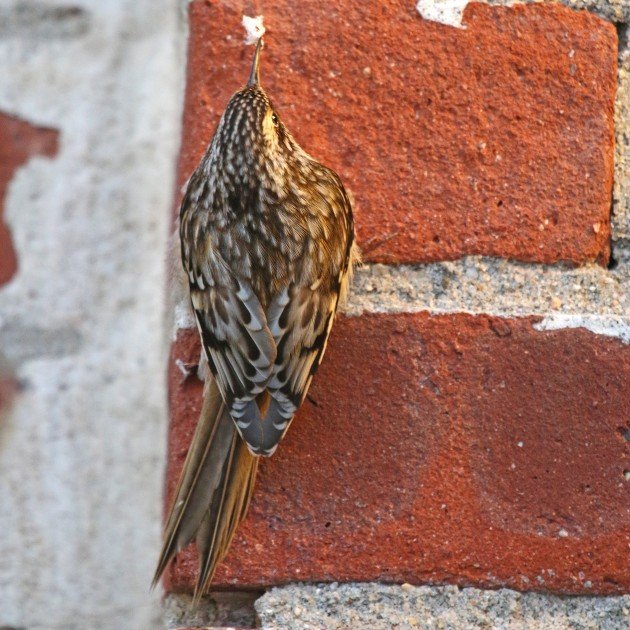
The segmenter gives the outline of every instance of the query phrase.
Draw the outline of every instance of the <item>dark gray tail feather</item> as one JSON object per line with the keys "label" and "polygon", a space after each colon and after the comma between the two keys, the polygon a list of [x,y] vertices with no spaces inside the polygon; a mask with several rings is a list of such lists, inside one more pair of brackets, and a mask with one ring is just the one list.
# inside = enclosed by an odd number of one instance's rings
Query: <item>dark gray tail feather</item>
{"label": "dark gray tail feather", "polygon": [[257,458],[251,455],[237,434],[233,421],[225,408],[217,387],[213,380],[209,378],[204,393],[204,401],[197,427],[183,468],[166,524],[163,545],[153,581],[155,587],[172,557],[186,546],[195,535],[199,554],[200,571],[195,589],[195,602],[203,595],[210,583],[217,565],[225,555],[238,525],[246,514],[253,489],[257,470]]}
{"label": "dark gray tail feather", "polygon": [[243,413],[236,421],[242,437],[247,444],[252,454],[268,457],[272,455],[286,432],[293,419],[293,415],[287,418],[285,410],[275,399],[271,398],[267,413],[262,413],[256,401],[251,401],[244,406]]}

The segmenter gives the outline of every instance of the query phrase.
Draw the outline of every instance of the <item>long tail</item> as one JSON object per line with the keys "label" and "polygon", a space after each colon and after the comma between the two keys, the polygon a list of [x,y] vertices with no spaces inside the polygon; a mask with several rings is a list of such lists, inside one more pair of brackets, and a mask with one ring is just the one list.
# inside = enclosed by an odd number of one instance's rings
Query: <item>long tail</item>
{"label": "long tail", "polygon": [[204,393],[204,401],[197,427],[184,465],[171,509],[166,523],[163,546],[153,581],[155,587],[172,557],[186,546],[195,534],[200,564],[200,568],[193,600],[195,604],[207,589],[213,577],[217,565],[226,554],[237,527],[246,514],[254,486],[259,458],[252,456],[237,432],[233,422],[224,405],[215,382],[209,377]]}

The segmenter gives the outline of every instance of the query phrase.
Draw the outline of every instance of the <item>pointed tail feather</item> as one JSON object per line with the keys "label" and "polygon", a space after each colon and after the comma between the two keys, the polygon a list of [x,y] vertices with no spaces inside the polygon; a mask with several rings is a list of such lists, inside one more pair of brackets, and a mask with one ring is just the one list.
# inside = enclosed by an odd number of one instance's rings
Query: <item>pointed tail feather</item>
{"label": "pointed tail feather", "polygon": [[200,560],[200,570],[192,602],[197,603],[212,581],[216,568],[227,552],[238,526],[246,514],[254,486],[258,463],[258,458],[251,455],[247,447],[235,430],[220,486],[215,493],[210,508],[207,512],[197,533],[196,542]]}
{"label": "pointed tail feather", "polygon": [[199,599],[209,584],[217,565],[225,554],[237,527],[245,515],[254,485],[257,468],[257,459],[251,455],[238,435],[233,422],[223,403],[214,380],[208,379],[204,394],[204,401],[197,427],[189,450],[166,524],[163,545],[153,581],[156,585],[169,562],[196,535],[201,570],[195,590],[195,600]]}

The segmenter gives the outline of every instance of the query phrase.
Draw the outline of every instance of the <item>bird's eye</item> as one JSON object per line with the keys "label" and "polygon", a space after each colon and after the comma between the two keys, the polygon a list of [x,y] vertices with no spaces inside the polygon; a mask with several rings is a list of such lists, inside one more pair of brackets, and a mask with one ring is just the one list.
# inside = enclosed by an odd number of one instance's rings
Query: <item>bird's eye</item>
{"label": "bird's eye", "polygon": [[279,123],[279,120],[277,115],[275,114],[277,113],[273,113],[271,117],[271,118],[273,125],[277,127]]}

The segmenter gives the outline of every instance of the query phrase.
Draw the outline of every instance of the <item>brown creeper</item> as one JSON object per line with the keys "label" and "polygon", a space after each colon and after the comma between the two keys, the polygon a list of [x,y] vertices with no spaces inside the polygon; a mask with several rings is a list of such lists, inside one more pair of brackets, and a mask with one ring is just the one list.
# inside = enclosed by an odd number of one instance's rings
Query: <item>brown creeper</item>
{"label": "brown creeper", "polygon": [[197,598],[208,588],[216,566],[226,552],[237,525],[245,515],[254,484],[259,455],[272,455],[302,402],[323,355],[339,301],[346,292],[355,253],[351,204],[338,175],[306,154],[286,129],[258,80],[262,39],[258,40],[249,80],[230,100],[206,152],[188,184],[180,212],[181,257],[189,283],[191,302],[212,377],[207,380],[203,408],[166,526],[164,545],[155,578],[160,576],[170,559],[196,534],[201,566],[196,588]]}

